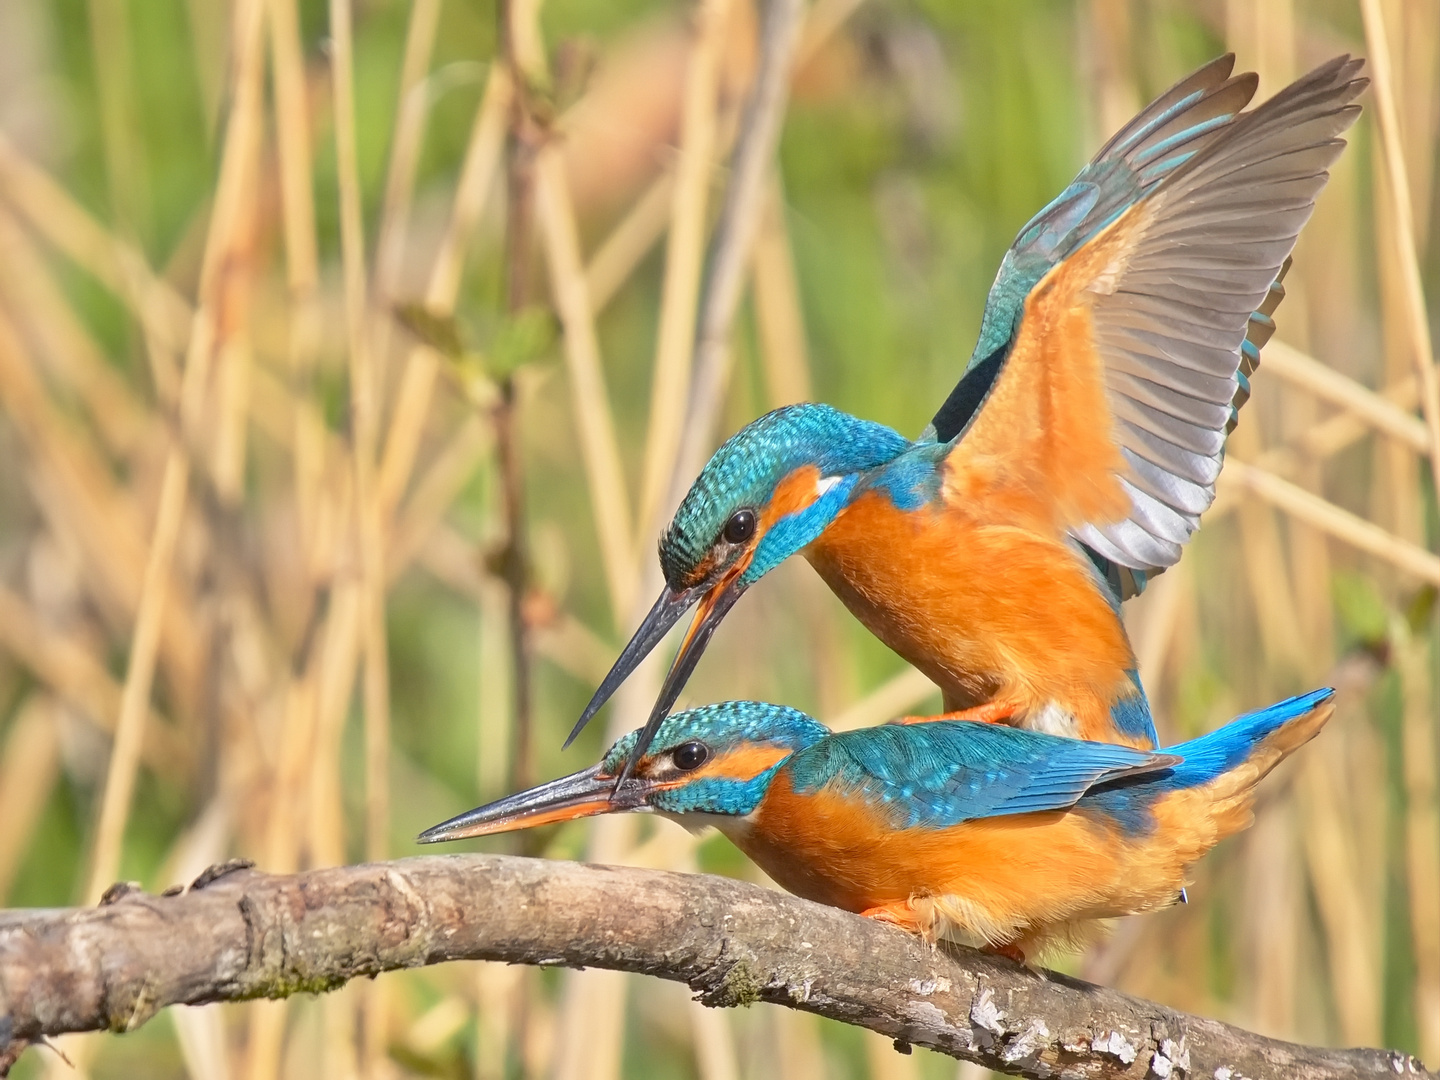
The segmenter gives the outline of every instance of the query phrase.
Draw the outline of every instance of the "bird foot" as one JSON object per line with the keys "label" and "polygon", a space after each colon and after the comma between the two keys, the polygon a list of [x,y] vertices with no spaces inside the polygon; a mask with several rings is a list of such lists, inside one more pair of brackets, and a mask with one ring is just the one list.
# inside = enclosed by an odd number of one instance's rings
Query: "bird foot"
{"label": "bird foot", "polygon": [[862,917],[893,925],[914,934],[921,934],[922,930],[911,906],[907,903],[877,906],[869,908],[861,912]]}
{"label": "bird foot", "polygon": [[895,719],[890,723],[907,725],[943,721],[967,721],[991,723],[1005,723],[1010,721],[1019,709],[1019,705],[1013,701],[995,700],[971,708],[930,716],[907,716]]}
{"label": "bird foot", "polygon": [[1007,958],[1024,966],[1027,962],[1025,954],[1016,942],[1006,944],[986,946],[984,951]]}

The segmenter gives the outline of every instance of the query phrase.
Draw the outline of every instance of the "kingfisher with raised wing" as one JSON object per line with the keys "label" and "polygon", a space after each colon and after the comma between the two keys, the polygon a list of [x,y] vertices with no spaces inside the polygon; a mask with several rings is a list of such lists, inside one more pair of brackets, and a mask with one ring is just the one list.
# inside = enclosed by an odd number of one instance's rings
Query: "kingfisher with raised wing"
{"label": "kingfisher with raised wing", "polygon": [[1250,825],[1255,786],[1277,763],[1316,734],[1333,712],[1333,691],[1324,689],[1245,715],[1202,737],[1156,752],[974,721],[890,724],[837,734],[795,709],[757,702],[729,702],[678,713],[665,719],[631,775],[617,785],[641,735],[633,731],[615,743],[596,766],[460,815],[421,834],[421,843],[472,837],[622,811],[657,812],[691,828],[714,825],[785,889],[806,898],[889,922],[915,933],[988,947],[1023,962],[1087,938],[1095,920],[1155,910],[1179,901],[1191,866],[1220,840]]}
{"label": "kingfisher with raised wing", "polygon": [[959,383],[917,441],[819,403],[783,407],[751,423],[717,450],[681,503],[659,544],[665,589],[575,725],[570,741],[687,610],[697,610],[642,734],[631,743],[632,765],[646,750],[720,621],[744,592],[783,560],[800,552],[867,628],[940,686],[947,718],[1002,722],[1036,731],[1152,749],[1158,740],[1119,608],[1152,575],[1175,563],[1213,498],[1225,444],[1283,291],[1278,281],[1359,109],[1362,60],[1336,57],[1247,112],[1257,76],[1232,74],[1233,56],[1209,63],[1155,100],[1108,142],[1063,193],[1026,224],[1004,258],[987,301],[978,344]]}

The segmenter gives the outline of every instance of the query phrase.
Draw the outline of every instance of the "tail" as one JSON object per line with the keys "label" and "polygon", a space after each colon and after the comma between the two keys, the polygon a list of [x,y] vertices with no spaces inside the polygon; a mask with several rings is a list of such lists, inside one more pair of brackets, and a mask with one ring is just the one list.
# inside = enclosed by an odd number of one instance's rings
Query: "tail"
{"label": "tail", "polygon": [[1334,713],[1334,689],[1323,688],[1240,717],[1208,734],[1165,750],[1183,758],[1163,783],[1172,790],[1205,789],[1211,817],[1221,837],[1247,828],[1251,819],[1250,809],[1255,786],[1283,759],[1315,736]]}

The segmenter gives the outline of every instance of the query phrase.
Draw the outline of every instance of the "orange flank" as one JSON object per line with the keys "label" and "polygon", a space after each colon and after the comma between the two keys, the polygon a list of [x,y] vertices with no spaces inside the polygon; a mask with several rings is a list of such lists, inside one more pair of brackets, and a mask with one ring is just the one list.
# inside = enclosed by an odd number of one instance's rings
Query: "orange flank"
{"label": "orange flank", "polygon": [[1111,704],[1134,689],[1127,674],[1136,664],[1122,626],[1083,555],[1035,517],[1015,514],[994,501],[928,506],[908,512],[897,509],[886,492],[870,491],[855,499],[803,553],[834,592],[869,630],[940,686],[947,713],[1003,702],[1006,722],[1070,736],[1151,748],[1148,737],[1120,732],[1110,716]]}
{"label": "orange flank", "polygon": [[895,828],[887,809],[827,786],[803,796],[795,794],[783,769],[750,820],[721,826],[738,846],[781,886],[797,895],[890,922],[934,940],[942,936],[1033,957],[1050,945],[1066,944],[1086,935],[1093,921],[1172,906],[1184,886],[1188,868],[1221,839],[1247,826],[1256,771],[1242,768],[1243,776],[1227,774],[1204,787],[1165,793],[1152,804],[1153,826],[1132,834],[1099,811],[1085,808],[983,818],[944,828]]}

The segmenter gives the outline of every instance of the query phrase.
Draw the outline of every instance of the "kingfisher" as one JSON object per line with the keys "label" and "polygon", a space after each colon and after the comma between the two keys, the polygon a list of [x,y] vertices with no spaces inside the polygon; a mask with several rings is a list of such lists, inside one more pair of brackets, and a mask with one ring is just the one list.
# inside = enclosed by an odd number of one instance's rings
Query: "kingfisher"
{"label": "kingfisher", "polygon": [[1278,280],[1359,110],[1362,60],[1338,56],[1248,111],[1258,80],[1253,73],[1232,75],[1233,55],[1210,62],[1157,98],[1108,142],[1069,187],[1025,225],[1003,260],[985,307],[978,343],[960,381],[917,440],[822,404],[789,405],[759,418],[722,444],[691,487],[659,541],[665,588],[574,726],[566,746],[669,630],[692,607],[696,612],[641,735],[630,743],[633,768],[662,724],[719,622],[744,592],[789,556],[801,553],[864,626],[940,686],[946,720],[998,721],[1046,733],[1154,749],[1158,739],[1119,608],[1152,575],[1175,563],[1213,498],[1225,443],[1284,291]]}
{"label": "kingfisher", "polygon": [[641,736],[637,730],[619,739],[595,766],[457,816],[420,834],[424,843],[485,835],[615,812],[648,810],[693,829],[715,826],[783,888],[797,895],[899,926],[933,941],[941,937],[990,948],[1022,962],[1084,941],[1098,920],[1168,907],[1182,898],[1189,868],[1222,839],[1249,826],[1256,785],[1276,764],[1315,735],[1333,713],[1333,689],[1321,689],[1237,718],[1204,736],[1157,752],[983,722],[939,719],[923,724],[888,724],[837,734],[795,708],[750,701],[727,702],[677,713],[664,720],[630,776],[616,785]]}

